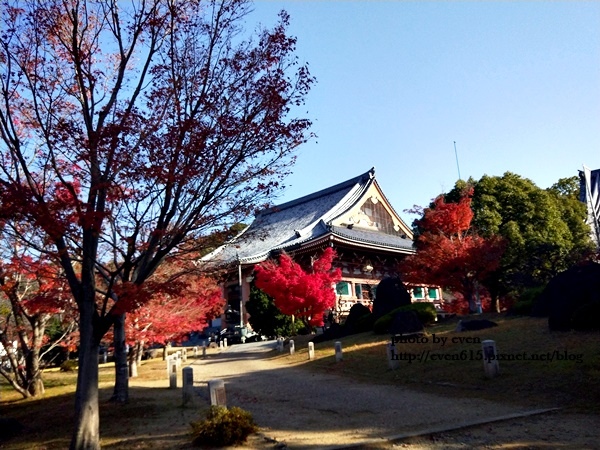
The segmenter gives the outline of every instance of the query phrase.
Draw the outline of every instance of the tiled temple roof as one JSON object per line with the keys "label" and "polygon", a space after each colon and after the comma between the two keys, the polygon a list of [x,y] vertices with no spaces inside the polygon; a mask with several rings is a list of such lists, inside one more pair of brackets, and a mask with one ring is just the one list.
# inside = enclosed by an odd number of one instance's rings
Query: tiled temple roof
{"label": "tiled temple roof", "polygon": [[375,180],[374,167],[367,172],[339,184],[297,199],[259,212],[252,224],[233,240],[204,257],[203,261],[213,265],[223,266],[238,262],[242,264],[254,264],[267,259],[272,251],[300,248],[313,242],[328,238],[355,243],[361,246],[373,246],[377,248],[401,249],[408,253],[412,247],[412,240],[378,232],[330,226],[330,221],[351,208],[357,203]]}

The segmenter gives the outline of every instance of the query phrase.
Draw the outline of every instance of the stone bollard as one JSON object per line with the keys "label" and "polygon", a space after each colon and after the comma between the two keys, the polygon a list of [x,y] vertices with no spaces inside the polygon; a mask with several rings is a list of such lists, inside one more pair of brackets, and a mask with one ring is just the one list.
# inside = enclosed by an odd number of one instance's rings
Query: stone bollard
{"label": "stone bollard", "polygon": [[206,358],[207,352],[207,348],[208,347],[204,346],[202,348],[202,358]]}
{"label": "stone bollard", "polygon": [[183,406],[190,405],[194,405],[194,375],[192,366],[188,366],[182,369],[182,377],[183,383],[182,396]]}
{"label": "stone bollard", "polygon": [[342,361],[343,360],[343,356],[342,345],[341,341],[336,341],[335,344],[335,354],[336,362]]}
{"label": "stone bollard", "polygon": [[219,343],[219,348],[223,348],[223,340],[220,340]]}
{"label": "stone bollard", "polygon": [[277,339],[277,348],[279,352],[283,352],[284,348],[284,339],[280,337],[280,338]]}
{"label": "stone bollard", "polygon": [[208,386],[209,390],[211,406],[222,406],[226,407],[226,397],[224,381],[220,379],[213,379],[208,382]]}
{"label": "stone bollard", "polygon": [[172,357],[167,359],[167,363],[169,380],[169,388],[172,389],[176,389],[177,387],[177,372],[178,370],[177,359]]}
{"label": "stone bollard", "polygon": [[400,362],[398,358],[396,353],[396,349],[395,345],[390,342],[391,343],[387,343],[386,351],[387,355],[389,368],[392,370],[398,369],[400,364]]}
{"label": "stone bollard", "polygon": [[294,340],[290,340],[289,343],[289,347],[290,355],[294,355],[295,351],[295,345]]}
{"label": "stone bollard", "polygon": [[225,338],[223,339],[224,347],[225,348],[227,348],[228,344],[228,342],[227,338]]}
{"label": "stone bollard", "polygon": [[195,346],[193,347],[194,357],[195,359],[198,355],[198,348],[199,347]]}
{"label": "stone bollard", "polygon": [[495,341],[491,340],[484,340],[482,343],[484,371],[486,376],[489,378],[493,378],[500,374],[499,365],[497,355],[497,351]]}
{"label": "stone bollard", "polygon": [[313,360],[315,356],[314,349],[314,344],[313,342],[309,342],[308,345],[308,358],[309,360]]}

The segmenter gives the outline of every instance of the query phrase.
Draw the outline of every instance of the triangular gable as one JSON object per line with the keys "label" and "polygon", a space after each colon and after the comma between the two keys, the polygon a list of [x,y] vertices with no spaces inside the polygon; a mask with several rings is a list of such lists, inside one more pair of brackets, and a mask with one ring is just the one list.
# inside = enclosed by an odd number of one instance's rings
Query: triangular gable
{"label": "triangular gable", "polygon": [[331,225],[339,227],[353,228],[403,237],[412,240],[413,236],[412,231],[398,215],[383,193],[378,183],[375,181],[369,185],[360,198],[356,199],[353,205],[345,211],[344,211],[331,221]]}

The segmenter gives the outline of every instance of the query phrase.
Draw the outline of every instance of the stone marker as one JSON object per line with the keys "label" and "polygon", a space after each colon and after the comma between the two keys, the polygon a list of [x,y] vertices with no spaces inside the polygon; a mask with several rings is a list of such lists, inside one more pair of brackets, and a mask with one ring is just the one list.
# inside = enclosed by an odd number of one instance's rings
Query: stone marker
{"label": "stone marker", "polygon": [[224,338],[223,340],[224,344],[224,348],[227,348],[228,344],[227,338]]}
{"label": "stone marker", "polygon": [[222,406],[226,407],[226,397],[224,381],[220,379],[213,379],[208,382],[208,386],[209,390],[211,406]]}
{"label": "stone marker", "polygon": [[167,361],[168,366],[169,380],[169,389],[173,389],[177,388],[177,374],[178,368],[177,359],[175,358],[169,358]]}
{"label": "stone marker", "polygon": [[342,345],[341,341],[336,341],[335,344],[335,354],[336,362],[342,361],[343,360],[343,356]]}
{"label": "stone marker", "polygon": [[220,340],[219,343],[219,348],[223,348],[223,340]]}
{"label": "stone marker", "polygon": [[195,359],[198,355],[198,348],[199,347],[195,346],[193,347],[194,357]]}
{"label": "stone marker", "polygon": [[294,340],[290,340],[289,343],[289,347],[290,355],[293,355],[295,352],[295,345]]}
{"label": "stone marker", "polygon": [[313,360],[315,355],[314,352],[314,344],[313,342],[309,342],[308,345],[308,356],[309,360]]}
{"label": "stone marker", "polygon": [[183,406],[190,405],[194,405],[194,375],[192,366],[188,366],[182,369],[182,375],[183,385],[182,394]]}
{"label": "stone marker", "polygon": [[398,369],[400,364],[399,360],[396,356],[396,347],[390,341],[388,344],[387,342],[386,350],[389,368],[392,370]]}
{"label": "stone marker", "polygon": [[277,347],[279,352],[283,352],[284,348],[284,339],[280,337],[280,338],[277,339]]}
{"label": "stone marker", "polygon": [[499,365],[497,355],[497,351],[495,341],[491,340],[485,340],[482,342],[483,356],[483,360],[485,375],[489,378],[493,378],[500,374]]}

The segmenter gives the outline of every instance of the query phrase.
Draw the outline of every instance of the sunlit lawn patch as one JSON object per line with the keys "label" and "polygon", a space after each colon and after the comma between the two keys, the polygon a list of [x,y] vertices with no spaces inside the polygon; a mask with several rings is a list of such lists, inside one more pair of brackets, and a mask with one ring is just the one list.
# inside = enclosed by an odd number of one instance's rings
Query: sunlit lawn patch
{"label": "sunlit lawn patch", "polygon": [[[600,396],[600,337],[599,333],[567,332],[549,332],[546,319],[497,315],[487,315],[483,317],[496,321],[500,326],[478,331],[455,332],[456,321],[428,327],[426,338],[417,343],[396,343],[396,352],[419,359],[399,361],[400,367],[394,371],[389,368],[385,347],[391,336],[364,333],[340,339],[343,345],[344,359],[339,364],[335,361],[333,341],[316,344],[316,359],[308,365],[305,344],[301,344],[294,356],[283,356],[311,370],[322,370],[376,383],[385,383],[435,392],[450,396],[469,396],[541,406],[557,406],[599,411],[597,400]],[[494,339],[500,358],[500,377],[487,379],[484,374],[480,340]],[[526,360],[517,360],[525,353]]]}

